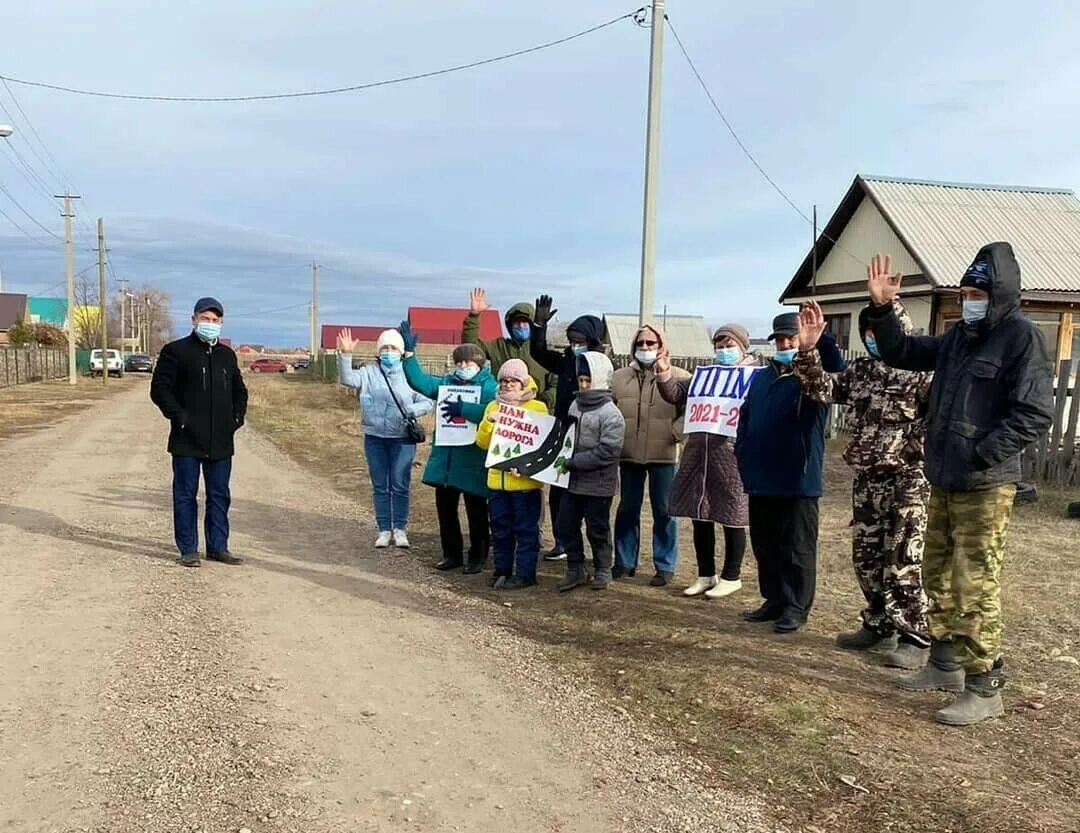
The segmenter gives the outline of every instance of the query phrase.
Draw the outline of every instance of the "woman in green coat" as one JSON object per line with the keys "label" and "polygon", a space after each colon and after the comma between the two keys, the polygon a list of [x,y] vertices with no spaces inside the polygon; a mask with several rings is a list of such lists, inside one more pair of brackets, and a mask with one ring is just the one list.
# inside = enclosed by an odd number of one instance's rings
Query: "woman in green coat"
{"label": "woman in green coat", "polygon": [[[454,371],[442,377],[425,373],[414,354],[418,338],[407,322],[402,322],[400,330],[405,346],[403,368],[407,382],[416,392],[436,400],[441,386],[480,387],[480,402],[445,401],[437,415],[430,457],[422,478],[423,483],[435,488],[442,557],[435,569],[446,571],[464,567],[465,574],[478,574],[484,569],[490,545],[490,535],[487,506],[488,490],[486,483],[485,452],[473,443],[460,446],[438,445],[439,429],[464,420],[477,425],[482,421],[485,408],[497,395],[497,382],[485,366],[485,356],[477,345],[465,344],[454,349]],[[465,504],[470,540],[467,563],[459,512],[462,498]]]}

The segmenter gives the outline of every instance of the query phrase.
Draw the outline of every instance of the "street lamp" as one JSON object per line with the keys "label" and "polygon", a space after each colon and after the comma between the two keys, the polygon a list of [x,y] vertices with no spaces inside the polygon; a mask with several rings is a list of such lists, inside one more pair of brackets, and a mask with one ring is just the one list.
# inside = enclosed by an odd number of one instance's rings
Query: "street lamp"
{"label": "street lamp", "polygon": [[14,128],[10,125],[0,124],[0,138],[6,138],[10,137],[14,133]]}

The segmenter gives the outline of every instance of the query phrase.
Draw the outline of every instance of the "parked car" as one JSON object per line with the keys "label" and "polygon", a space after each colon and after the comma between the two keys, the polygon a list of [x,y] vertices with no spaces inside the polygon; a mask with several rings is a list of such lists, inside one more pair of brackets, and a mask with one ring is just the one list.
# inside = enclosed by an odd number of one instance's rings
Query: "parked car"
{"label": "parked car", "polygon": [[251,373],[286,373],[287,367],[285,362],[277,359],[265,358],[254,359],[250,366]]}
{"label": "parked car", "polygon": [[293,365],[294,369],[300,370],[301,369],[307,369],[311,367],[311,363],[310,359],[302,358],[294,361]]}
{"label": "parked car", "polygon": [[[108,349],[107,354],[106,363],[108,375],[120,377],[124,375],[124,364],[119,351],[114,349]],[[92,376],[101,375],[103,371],[102,354],[102,349],[95,349],[91,351],[89,367]]]}
{"label": "parked car", "polygon": [[125,358],[125,371],[129,372],[148,373],[152,372],[153,368],[153,363],[149,355],[143,354],[131,354]]}

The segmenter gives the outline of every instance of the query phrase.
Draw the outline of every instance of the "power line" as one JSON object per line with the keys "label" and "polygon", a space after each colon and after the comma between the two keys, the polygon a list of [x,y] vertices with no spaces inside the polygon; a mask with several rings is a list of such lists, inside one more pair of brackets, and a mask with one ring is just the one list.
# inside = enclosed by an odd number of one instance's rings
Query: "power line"
{"label": "power line", "polygon": [[53,196],[52,191],[44,180],[40,176],[24,159],[12,143],[9,140],[1,145],[6,151],[11,153],[18,164],[15,167],[27,182],[40,193],[52,202]]}
{"label": "power line", "polygon": [[55,178],[59,184],[63,185],[65,181],[70,182],[59,164],[43,140],[12,90],[5,79],[0,76],[0,82],[2,82],[16,108],[23,118],[27,126],[55,167],[54,169],[38,154],[31,143],[27,139],[27,144],[38,159]]}
{"label": "power line", "polygon": [[0,207],[0,216],[4,217],[14,228],[20,232],[38,247],[52,251],[54,247],[53,245],[37,238],[28,232],[23,228],[9,215]]}
{"label": "power line", "polygon": [[316,97],[363,91],[446,75],[480,67],[542,51],[571,42],[635,17],[641,10],[639,9],[561,38],[491,57],[420,73],[340,87],[281,93],[226,96],[179,96],[128,94],[89,90],[61,85],[0,75],[0,81],[73,94],[77,95],[124,100],[193,103],[231,103]]}
{"label": "power line", "polygon": [[[718,116],[742,152],[765,180],[798,215],[809,224],[813,224],[813,220],[793,201],[779,184],[768,173],[747,146],[719,106],[708,86],[688,52],[669,16],[665,16],[665,20],[683,56]],[[837,248],[862,265],[868,266],[863,260],[842,246],[833,238],[823,232],[821,236],[828,240]]]}
{"label": "power line", "polygon": [[26,210],[3,184],[0,182],[0,193],[5,194],[18,209],[32,222],[48,234],[57,240],[63,242],[63,238],[58,235],[49,229]]}

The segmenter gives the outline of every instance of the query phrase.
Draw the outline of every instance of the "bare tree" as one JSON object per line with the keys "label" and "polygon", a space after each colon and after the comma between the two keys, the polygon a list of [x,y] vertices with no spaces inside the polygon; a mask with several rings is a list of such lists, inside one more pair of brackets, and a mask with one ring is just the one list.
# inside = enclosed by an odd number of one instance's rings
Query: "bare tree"
{"label": "bare tree", "polygon": [[81,349],[96,349],[100,347],[100,313],[98,281],[86,274],[76,276],[75,287],[75,301],[76,307],[73,318],[76,342],[76,346]]}

